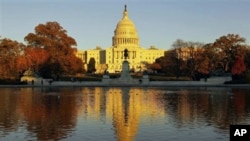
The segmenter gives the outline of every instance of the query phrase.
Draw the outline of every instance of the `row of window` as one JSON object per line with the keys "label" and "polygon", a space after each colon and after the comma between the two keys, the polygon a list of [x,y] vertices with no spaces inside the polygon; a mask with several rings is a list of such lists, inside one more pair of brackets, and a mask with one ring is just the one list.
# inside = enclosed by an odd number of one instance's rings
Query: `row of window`
{"label": "row of window", "polygon": [[117,38],[119,39],[114,39],[113,41],[113,45],[116,44],[138,44],[138,39],[134,38]]}
{"label": "row of window", "polygon": [[[116,60],[116,63],[122,63],[122,61]],[[108,61],[110,65],[112,62],[111,60]],[[131,61],[131,63],[135,63],[135,61]]]}
{"label": "row of window", "polygon": [[[112,65],[111,64],[110,69],[122,69],[122,66],[121,65],[117,66],[116,65]],[[140,68],[140,66],[139,65],[135,66],[137,65],[133,65],[129,67],[132,68]]]}

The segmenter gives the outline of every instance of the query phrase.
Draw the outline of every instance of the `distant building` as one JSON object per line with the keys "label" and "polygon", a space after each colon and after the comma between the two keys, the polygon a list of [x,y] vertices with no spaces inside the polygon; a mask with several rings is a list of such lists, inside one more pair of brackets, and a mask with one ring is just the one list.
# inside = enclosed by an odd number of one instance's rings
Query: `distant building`
{"label": "distant building", "polygon": [[[102,49],[100,48],[102,47],[96,47],[96,49],[83,51],[79,50],[76,55],[84,61],[82,62],[88,63],[91,58],[94,58],[96,63],[96,73],[102,73],[106,70],[112,73],[116,72],[120,72],[122,68],[122,63],[124,60],[124,50],[127,49],[128,51],[128,58],[127,60],[130,64],[130,68],[134,70],[135,71],[141,71],[146,70],[145,65],[147,63],[153,63],[157,57],[158,58],[165,55],[164,54],[164,50],[160,49],[158,49],[154,46],[152,46],[148,49],[147,49],[140,47],[139,43],[139,39],[136,28],[133,22],[129,19],[127,9],[125,4],[125,8],[123,13],[123,17],[118,23],[115,30],[114,31],[114,35],[112,38],[112,46],[107,48],[106,50]],[[87,65],[86,64],[85,69],[87,69]]]}
{"label": "distant building", "polygon": [[204,48],[198,47],[181,47],[183,48],[178,48],[175,50],[177,55],[177,58],[184,60],[182,61],[187,61],[189,59],[193,58],[199,54],[201,54],[204,50]]}

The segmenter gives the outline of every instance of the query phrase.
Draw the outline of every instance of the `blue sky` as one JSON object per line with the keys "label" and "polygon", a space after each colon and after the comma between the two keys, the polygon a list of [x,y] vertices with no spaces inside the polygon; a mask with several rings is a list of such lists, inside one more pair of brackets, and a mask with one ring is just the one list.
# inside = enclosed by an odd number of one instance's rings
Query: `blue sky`
{"label": "blue sky", "polygon": [[237,34],[247,39],[247,44],[250,44],[250,0],[20,0],[0,0],[0,36],[19,41],[24,43],[24,37],[29,33],[34,32],[34,27],[41,23],[43,24],[49,21],[57,21],[67,31],[68,35],[72,37],[77,41],[77,49],[92,49],[98,46],[105,48],[112,46],[112,37],[117,23],[121,18],[126,3],[130,19],[135,23],[140,40],[140,46],[147,48],[153,45],[161,49],[170,49],[173,43],[177,39],[182,39],[186,41],[196,41],[206,43],[214,42],[218,38],[229,33]]}

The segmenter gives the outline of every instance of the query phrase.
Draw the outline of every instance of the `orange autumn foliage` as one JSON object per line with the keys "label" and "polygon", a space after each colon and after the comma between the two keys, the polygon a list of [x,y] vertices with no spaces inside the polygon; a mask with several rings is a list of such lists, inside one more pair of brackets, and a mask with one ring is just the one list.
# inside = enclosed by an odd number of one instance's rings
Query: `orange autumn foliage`
{"label": "orange autumn foliage", "polygon": [[[61,27],[59,23],[55,22],[48,22],[44,24],[40,24],[35,27],[35,33],[30,33],[25,37],[25,41],[26,41],[29,47],[35,47],[35,49],[31,51],[27,51],[30,56],[31,59],[29,60],[31,65],[36,71],[38,70],[40,66],[39,64],[44,64],[40,70],[40,74],[44,77],[50,77],[63,75],[74,74],[78,73],[83,71],[83,62],[75,56],[77,42],[76,44],[75,39],[67,35],[67,31]],[[40,51],[42,50],[43,52]]]}
{"label": "orange autumn foliage", "polygon": [[19,66],[19,61],[23,62],[18,58],[22,55],[23,49],[25,46],[21,43],[5,38],[4,39],[0,39],[0,79],[16,79],[19,77],[19,73],[23,70],[20,68],[16,66]]}
{"label": "orange autumn foliage", "polygon": [[36,72],[38,72],[40,67],[48,60],[49,55],[47,51],[42,48],[38,47],[29,47],[25,48],[25,56],[27,64],[28,67],[32,69]]}
{"label": "orange autumn foliage", "polygon": [[154,64],[150,64],[150,69],[155,70],[160,70],[162,68],[159,63],[152,63]]}

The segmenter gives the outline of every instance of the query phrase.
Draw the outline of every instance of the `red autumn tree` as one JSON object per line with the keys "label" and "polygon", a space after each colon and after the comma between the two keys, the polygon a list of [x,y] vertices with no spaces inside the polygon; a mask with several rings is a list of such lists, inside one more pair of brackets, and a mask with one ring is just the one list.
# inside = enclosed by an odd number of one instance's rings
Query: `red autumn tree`
{"label": "red autumn tree", "polygon": [[238,55],[235,62],[234,63],[234,64],[232,68],[232,80],[242,80],[243,78],[243,72],[247,71],[246,70],[246,66],[244,62],[244,59],[242,55]]}
{"label": "red autumn tree", "polygon": [[232,68],[232,74],[235,75],[240,75],[246,70],[246,66],[244,62],[244,59],[242,55],[238,55],[235,62],[234,63],[233,67]]}
{"label": "red autumn tree", "polygon": [[25,48],[25,56],[27,64],[28,67],[34,71],[34,72],[39,73],[40,68],[42,67],[45,62],[46,64],[46,60],[47,61],[49,56],[48,52],[44,49],[39,47],[29,47]]}
{"label": "red autumn tree", "polygon": [[29,68],[29,64],[27,59],[24,54],[20,56],[17,58],[17,66],[16,64],[17,71],[18,69],[21,75],[23,72]]}

